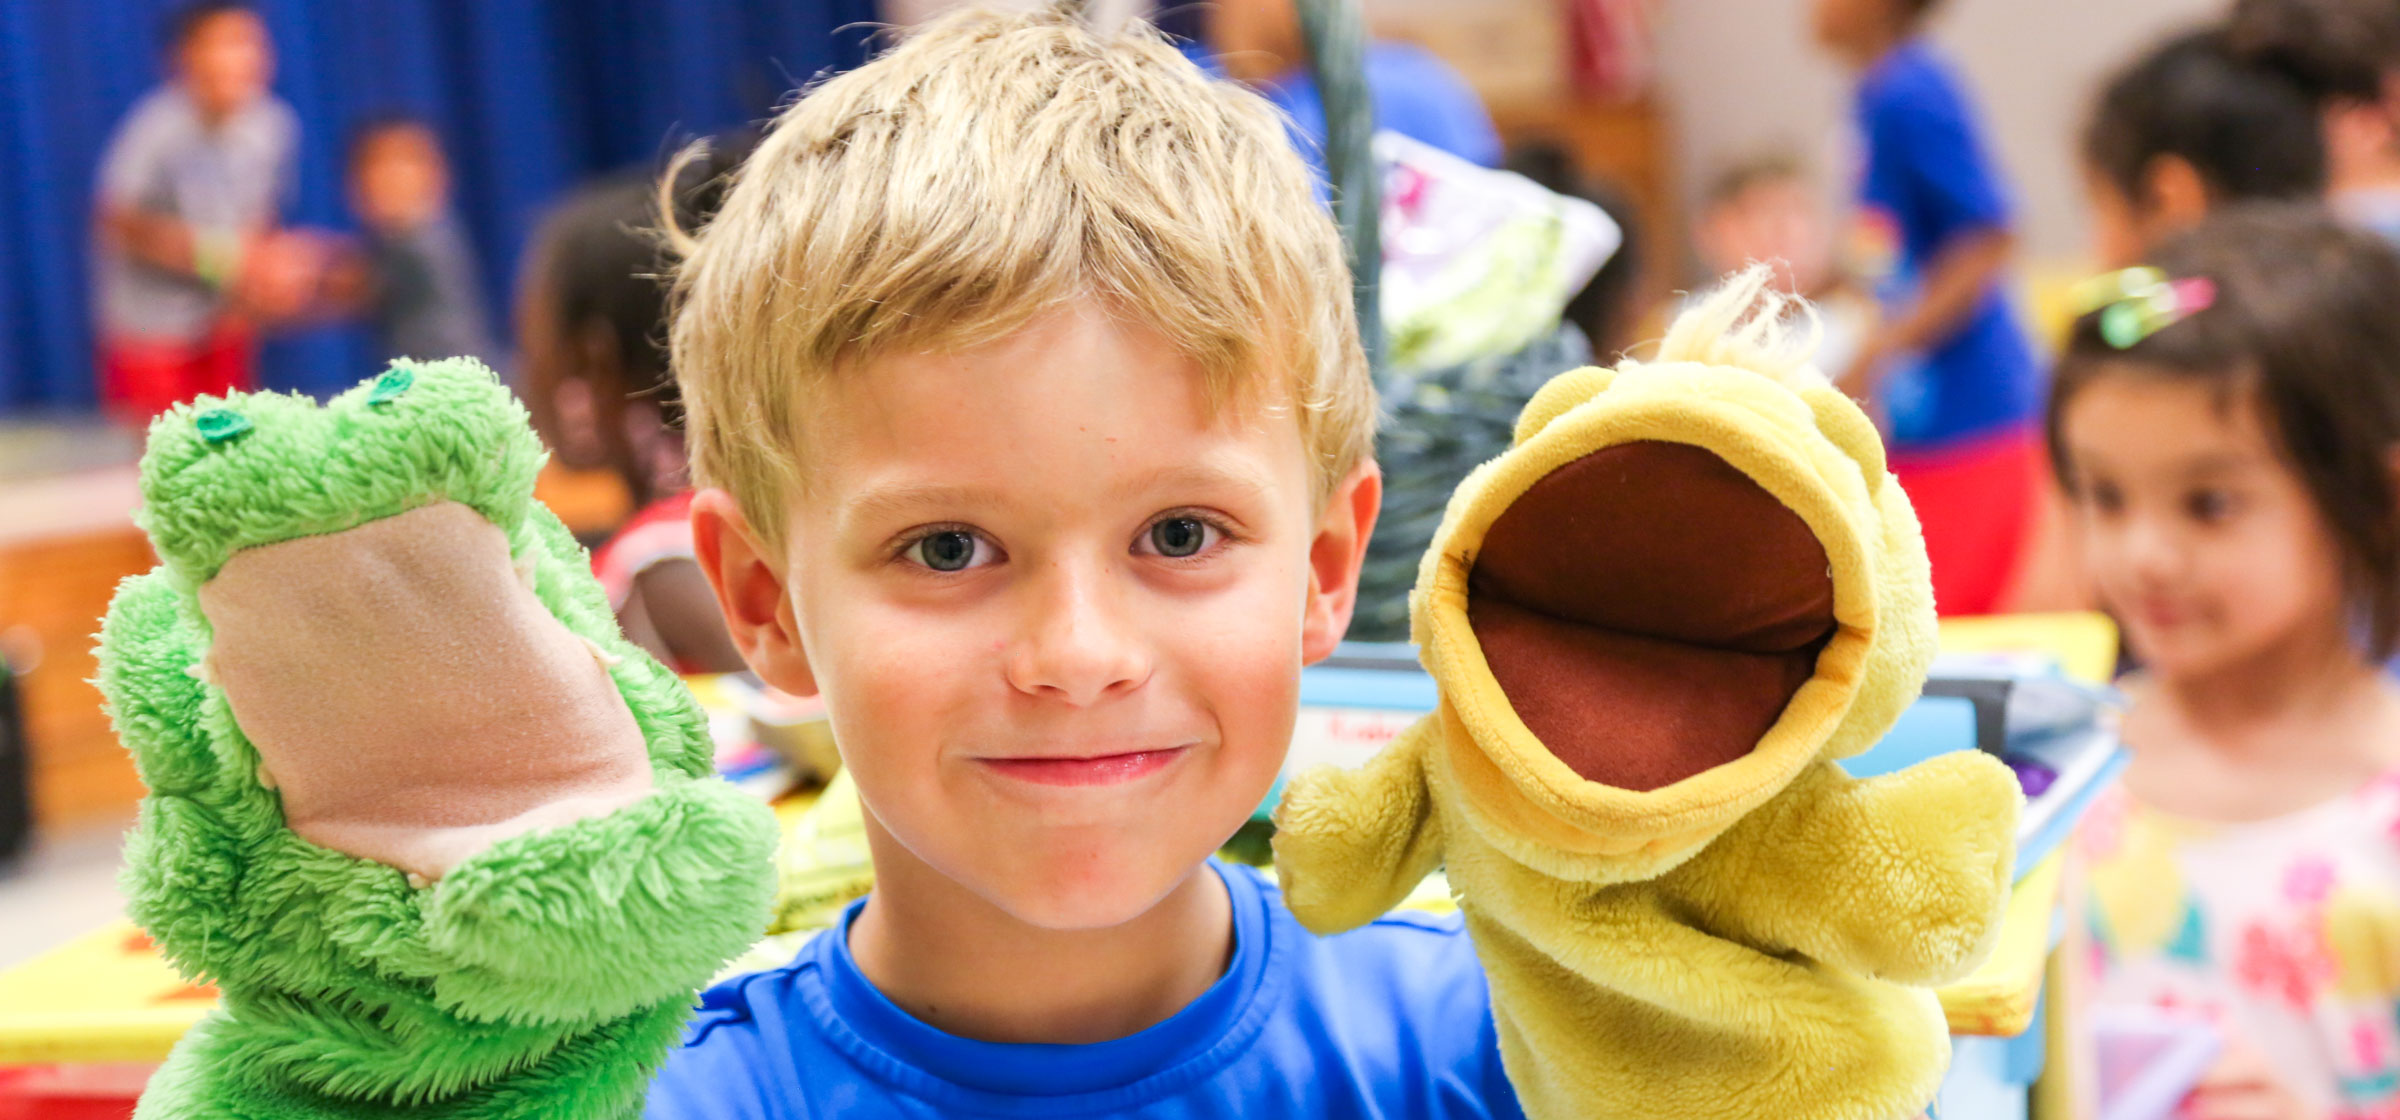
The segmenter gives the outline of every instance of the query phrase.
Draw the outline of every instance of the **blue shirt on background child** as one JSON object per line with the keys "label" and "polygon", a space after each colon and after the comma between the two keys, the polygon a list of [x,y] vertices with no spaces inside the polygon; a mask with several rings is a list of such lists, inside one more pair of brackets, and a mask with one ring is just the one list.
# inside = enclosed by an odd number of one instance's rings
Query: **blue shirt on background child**
{"label": "blue shirt on background child", "polygon": [[[1859,184],[1861,254],[1887,306],[1911,299],[1927,265],[1959,236],[2010,226],[2010,201],[1982,142],[1973,110],[1947,64],[1922,40],[1910,40],[1892,50],[1861,75],[1854,106],[1863,166]],[[1879,388],[1896,450],[1945,445],[2031,424],[2040,400],[2034,354],[2002,291],[1995,285],[1949,338],[1893,366]]]}
{"label": "blue shirt on background child", "polygon": [[799,1117],[1137,1117],[1159,1120],[1385,1117],[1522,1118],[1503,1071],[1485,978],[1458,917],[1396,912],[1358,930],[1323,939],[1301,928],[1265,877],[1248,867],[1211,863],[1230,894],[1236,946],[1226,971],[1205,993],[1170,1019],[1125,1039],[1083,1046],[989,1043],[946,1034],[893,1005],[866,980],[850,954],[845,932],[863,904],[853,904],[834,928],[812,938],[791,965],[737,978],[708,991],[684,1046],[670,1055],[650,1094],[648,1120],[763,1120]]}

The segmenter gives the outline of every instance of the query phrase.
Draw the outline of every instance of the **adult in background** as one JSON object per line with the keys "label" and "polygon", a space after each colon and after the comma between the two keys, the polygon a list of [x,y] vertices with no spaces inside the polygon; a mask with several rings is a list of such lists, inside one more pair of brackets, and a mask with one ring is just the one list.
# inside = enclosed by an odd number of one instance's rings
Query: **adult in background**
{"label": "adult in background", "polygon": [[195,395],[249,387],[254,381],[256,327],[297,310],[312,294],[320,254],[312,238],[277,231],[278,215],[293,186],[298,123],[291,108],[268,91],[275,55],[265,24],[249,6],[225,0],[202,0],[178,11],[167,26],[168,83],[141,98],[117,128],[102,159],[97,188],[96,310],[101,397],[110,412],[136,422]]}

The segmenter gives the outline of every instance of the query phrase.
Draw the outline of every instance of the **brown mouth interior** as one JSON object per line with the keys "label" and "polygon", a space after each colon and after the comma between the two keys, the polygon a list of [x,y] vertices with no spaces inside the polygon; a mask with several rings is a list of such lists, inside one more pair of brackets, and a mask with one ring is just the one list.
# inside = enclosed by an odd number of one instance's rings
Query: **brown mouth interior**
{"label": "brown mouth interior", "polygon": [[1824,548],[1800,518],[1726,461],[1695,446],[1651,441],[1609,447],[1565,465],[1537,482],[1491,526],[1469,578],[1469,621],[1497,682],[1522,721],[1556,757],[1585,779],[1636,792],[1653,790],[1741,758],[1752,750],[1813,672],[1816,656],[1835,631],[1832,584]]}

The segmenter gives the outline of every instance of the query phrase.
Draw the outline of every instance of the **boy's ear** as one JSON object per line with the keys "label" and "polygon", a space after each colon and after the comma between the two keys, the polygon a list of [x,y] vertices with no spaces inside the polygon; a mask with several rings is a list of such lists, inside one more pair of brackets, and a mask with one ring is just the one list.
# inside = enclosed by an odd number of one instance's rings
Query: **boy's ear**
{"label": "boy's ear", "polygon": [[733,642],[747,664],[765,683],[794,696],[814,695],[817,689],[800,636],[780,557],[768,553],[728,492],[713,487],[696,492],[690,514],[696,557],[711,586]]}
{"label": "boy's ear", "polygon": [[1310,581],[1303,628],[1303,662],[1310,665],[1330,655],[1345,634],[1354,610],[1361,567],[1380,508],[1381,483],[1379,466],[1371,460],[1364,460],[1336,485],[1326,502],[1309,549]]}
{"label": "boy's ear", "polygon": [[2141,217],[2153,243],[2167,234],[2199,223],[2207,214],[2210,204],[2209,189],[2205,179],[2190,161],[2176,155],[2162,154],[2152,158],[2143,170],[2143,193],[2146,212]]}

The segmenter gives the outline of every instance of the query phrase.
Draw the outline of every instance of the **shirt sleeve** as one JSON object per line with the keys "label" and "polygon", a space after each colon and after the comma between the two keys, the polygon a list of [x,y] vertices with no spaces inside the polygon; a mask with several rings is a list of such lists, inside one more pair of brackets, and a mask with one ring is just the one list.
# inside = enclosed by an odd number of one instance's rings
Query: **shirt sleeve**
{"label": "shirt sleeve", "polygon": [[145,100],[137,103],[120,124],[108,143],[100,163],[97,180],[99,197],[103,202],[139,206],[153,189],[159,175],[167,138],[164,122],[154,102]]}
{"label": "shirt sleeve", "polygon": [[1904,155],[1901,189],[1907,193],[1913,211],[1929,224],[1932,244],[1939,245],[1968,232],[2008,229],[2012,222],[2011,205],[1965,100],[1948,83],[1926,80],[1895,90],[1882,107],[1875,143],[1881,151]]}
{"label": "shirt sleeve", "polygon": [[272,199],[275,211],[274,220],[279,224],[284,215],[288,215],[297,203],[299,191],[299,169],[298,152],[301,129],[297,115],[288,105],[276,101],[279,149],[275,161],[275,189]]}

